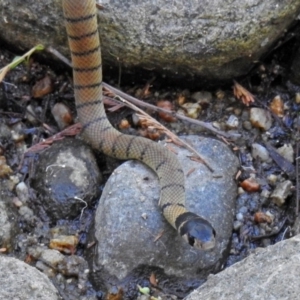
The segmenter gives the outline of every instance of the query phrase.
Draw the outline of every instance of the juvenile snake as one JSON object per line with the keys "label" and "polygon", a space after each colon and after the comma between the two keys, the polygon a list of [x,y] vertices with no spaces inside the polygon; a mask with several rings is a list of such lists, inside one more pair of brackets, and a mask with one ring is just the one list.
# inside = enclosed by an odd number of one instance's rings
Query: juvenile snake
{"label": "juvenile snake", "polygon": [[114,129],[107,119],[104,108],[102,94],[102,67],[100,43],[97,25],[97,12],[94,0],[63,0],[63,7],[67,32],[72,59],[74,88],[75,98],[77,111],[84,135],[92,146],[108,155],[122,160],[135,159],[142,162],[154,170],[159,178],[161,188],[159,204],[166,219],[190,245],[196,248],[207,250],[213,248],[215,244],[215,231],[209,222],[203,218],[185,209],[185,182],[183,170],[175,155],[155,142],[136,136],[125,135]]}

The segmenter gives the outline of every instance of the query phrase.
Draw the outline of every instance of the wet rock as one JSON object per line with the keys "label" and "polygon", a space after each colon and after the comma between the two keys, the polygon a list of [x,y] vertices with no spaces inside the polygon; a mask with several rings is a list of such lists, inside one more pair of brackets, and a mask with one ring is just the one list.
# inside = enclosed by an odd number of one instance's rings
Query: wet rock
{"label": "wet rock", "polygon": [[0,263],[1,269],[0,276],[1,288],[0,299],[17,299],[24,300],[28,299],[33,300],[56,300],[60,299],[59,295],[57,291],[51,282],[46,275],[42,273],[35,268],[17,259],[5,256],[0,256]]}
{"label": "wet rock", "polygon": [[185,300],[214,299],[223,300],[227,299],[236,300],[287,299],[298,299],[300,291],[299,286],[299,280],[300,258],[299,250],[300,244],[300,235],[295,237],[281,242],[263,249],[259,248],[253,254],[216,275],[210,275],[206,283],[186,297]]}
{"label": "wet rock", "polygon": [[140,265],[157,266],[164,268],[165,272],[170,275],[189,277],[195,276],[204,277],[212,270],[220,269],[222,259],[228,247],[228,243],[232,230],[235,207],[235,199],[237,192],[237,188],[233,178],[238,166],[237,158],[231,153],[225,144],[212,139],[202,139],[197,136],[190,136],[184,139],[197,149],[216,172],[212,173],[202,164],[188,159],[189,151],[173,146],[176,150],[186,175],[192,170],[186,179],[187,206],[190,210],[207,218],[213,225],[217,233],[217,246],[213,251],[209,252],[198,251],[190,247],[165,220],[158,206],[159,194],[159,185],[155,174],[142,164],[134,161],[127,162],[114,171],[106,184],[96,212],[94,228],[95,234],[90,233],[90,241],[97,244],[89,250],[91,255],[90,265],[95,266],[93,272],[101,271],[97,281],[100,286],[106,283],[104,277],[116,278],[115,280],[123,278],[127,273]]}
{"label": "wet rock", "polygon": [[99,185],[101,177],[95,158],[89,146],[80,140],[70,138],[55,143],[49,148],[40,154],[40,158],[38,162],[35,176],[32,183],[39,195],[42,204],[46,211],[53,219],[72,218],[79,215],[82,210],[99,194]]}

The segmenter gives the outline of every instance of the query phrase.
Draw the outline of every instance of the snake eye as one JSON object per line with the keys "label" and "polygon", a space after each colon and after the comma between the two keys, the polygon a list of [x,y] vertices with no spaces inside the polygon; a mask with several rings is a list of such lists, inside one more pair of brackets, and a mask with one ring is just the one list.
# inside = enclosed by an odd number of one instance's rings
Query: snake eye
{"label": "snake eye", "polygon": [[188,235],[188,241],[189,245],[194,246],[195,242],[195,238],[189,234]]}

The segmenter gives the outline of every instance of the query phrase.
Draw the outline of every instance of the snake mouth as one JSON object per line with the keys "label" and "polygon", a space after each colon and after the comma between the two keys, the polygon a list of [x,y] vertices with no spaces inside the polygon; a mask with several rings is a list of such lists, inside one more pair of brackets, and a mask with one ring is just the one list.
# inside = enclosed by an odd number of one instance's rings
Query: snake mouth
{"label": "snake mouth", "polygon": [[176,221],[176,226],[179,233],[186,242],[191,246],[197,249],[206,251],[214,248],[216,243],[216,233],[213,227],[208,221],[201,217],[195,214],[190,212],[186,212],[178,217]]}

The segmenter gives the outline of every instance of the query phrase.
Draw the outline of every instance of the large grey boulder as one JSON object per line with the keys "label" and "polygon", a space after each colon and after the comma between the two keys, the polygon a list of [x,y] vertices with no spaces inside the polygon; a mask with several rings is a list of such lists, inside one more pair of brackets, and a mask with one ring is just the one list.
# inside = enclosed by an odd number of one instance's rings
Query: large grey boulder
{"label": "large grey boulder", "polygon": [[258,249],[252,254],[242,261],[235,264],[216,275],[209,276],[207,282],[198,289],[189,295],[185,300],[198,300],[202,299],[211,300],[259,300],[263,299],[282,300],[290,300],[299,299],[300,291],[299,279],[300,269],[300,234],[293,238],[280,242],[275,245],[262,249]]}
{"label": "large grey boulder", "polygon": [[172,145],[183,167],[185,174],[189,174],[186,179],[187,207],[192,211],[206,217],[213,225],[217,234],[217,247],[212,251],[208,252],[196,250],[189,246],[165,220],[158,205],[159,193],[159,184],[155,174],[142,164],[138,162],[128,161],[116,169],[106,184],[96,212],[94,226],[90,239],[95,245],[89,249],[92,274],[99,273],[96,282],[102,287],[108,277],[111,285],[113,281],[122,280],[128,273],[142,265],[163,268],[168,275],[187,278],[205,278],[210,272],[219,270],[227,250],[232,232],[233,220],[235,211],[236,185],[233,178],[238,166],[238,161],[225,144],[216,140],[194,136],[189,136],[185,140],[195,148],[216,171],[212,174],[204,165],[189,158],[190,152],[186,150]]}
{"label": "large grey boulder", "polygon": [[[191,75],[199,75],[206,78],[219,79],[226,79],[245,74],[251,67],[273,44],[284,33],[300,12],[300,2],[296,0],[267,0],[263,1],[255,0],[234,0],[230,1],[216,0],[209,1],[201,0],[190,0],[186,1],[178,0],[137,1],[133,0],[125,1],[103,0],[99,2],[104,8],[99,11],[100,19],[100,31],[102,42],[102,51],[106,63],[117,65],[121,64],[130,67],[136,66],[165,73],[167,71],[180,76]],[[39,43],[52,46],[65,54],[69,54],[61,7],[61,0],[46,0],[42,1],[28,0],[1,0],[0,5],[0,37],[8,42],[17,46],[22,49],[29,48]]]}

